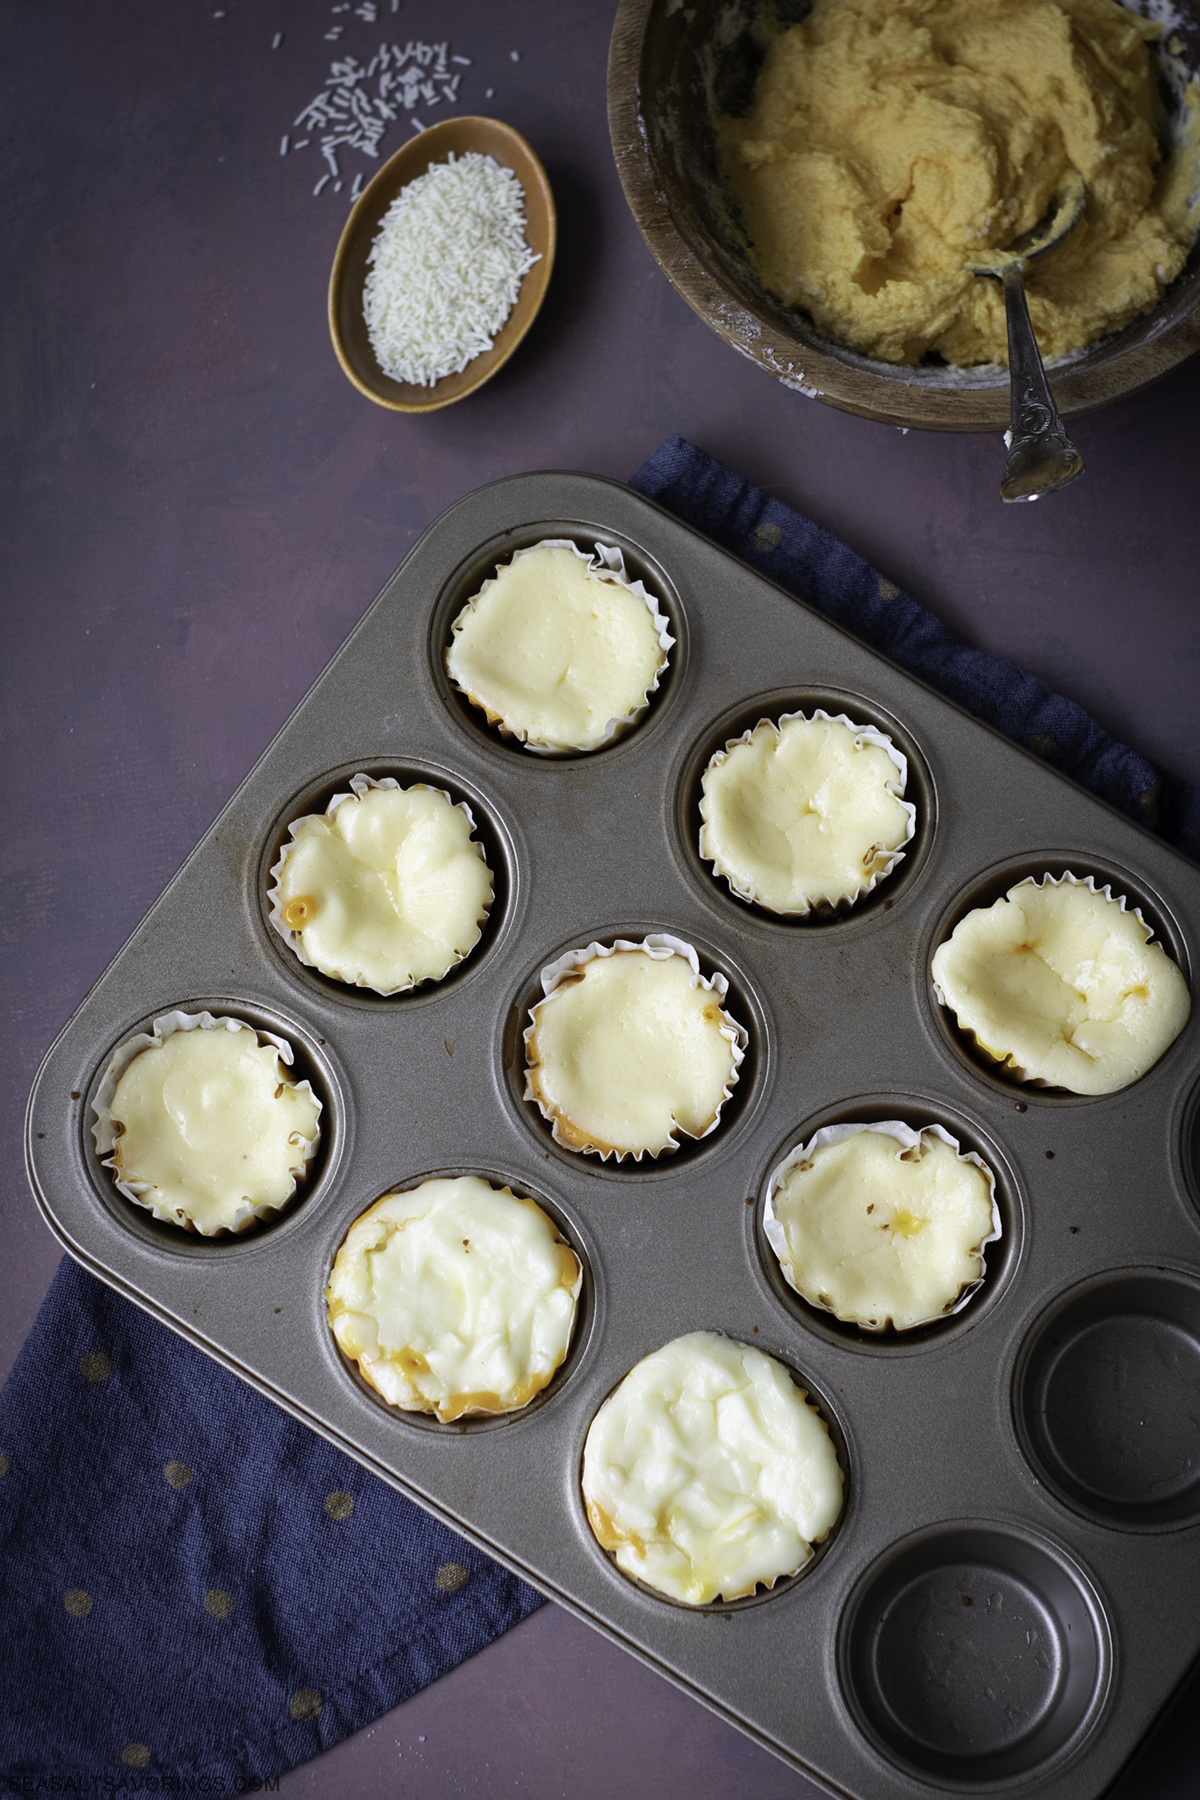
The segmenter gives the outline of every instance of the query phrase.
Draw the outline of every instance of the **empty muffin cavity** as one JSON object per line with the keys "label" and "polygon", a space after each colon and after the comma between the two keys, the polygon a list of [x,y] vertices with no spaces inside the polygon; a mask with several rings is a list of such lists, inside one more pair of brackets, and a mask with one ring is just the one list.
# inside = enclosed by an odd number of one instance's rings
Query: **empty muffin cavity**
{"label": "empty muffin cavity", "polygon": [[998,1523],[972,1521],[938,1526],[889,1548],[862,1577],[843,1610],[839,1626],[838,1665],[842,1688],[860,1724],[888,1758],[924,1781],[963,1790],[987,1790],[1029,1779],[1071,1753],[1094,1726],[1108,1694],[1112,1662],[1110,1634],[1101,1603],[1085,1573],[1058,1547]]}
{"label": "empty muffin cavity", "polygon": [[1023,1341],[1013,1384],[1014,1415],[1021,1444],[1039,1476],[1069,1505],[1113,1527],[1134,1530],[1171,1530],[1194,1524],[1200,1516],[1200,1421],[1194,1401],[1200,1379],[1200,1284],[1182,1272],[1158,1266],[1106,1271],[1058,1298]]}

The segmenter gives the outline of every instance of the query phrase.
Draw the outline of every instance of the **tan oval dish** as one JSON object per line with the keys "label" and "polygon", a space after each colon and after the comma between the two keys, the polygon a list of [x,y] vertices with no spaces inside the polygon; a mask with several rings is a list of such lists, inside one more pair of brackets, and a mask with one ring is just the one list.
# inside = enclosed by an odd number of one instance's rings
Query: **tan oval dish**
{"label": "tan oval dish", "polygon": [[[608,115],[615,162],[633,217],[664,273],[700,318],[737,350],[791,389],[844,411],[905,428],[1001,432],[1011,423],[1008,369],[894,365],[859,354],[819,334],[809,320],[768,293],[727,230],[719,191],[712,177],[715,155],[706,88],[715,57],[737,61],[740,34],[769,9],[753,0],[699,0],[685,7],[652,0],[620,0],[611,41],[608,71]],[[1066,417],[1092,411],[1150,385],[1200,348],[1200,241],[1195,243],[1182,272],[1152,310],[1049,369],[1058,410]],[[1189,68],[1200,66],[1200,4],[1189,0],[1175,9],[1170,30],[1181,40]]]}
{"label": "tan oval dish", "polygon": [[[556,214],[551,187],[540,161],[525,139],[502,121],[468,115],[448,119],[419,133],[390,158],[365,188],[349,214],[335,254],[328,293],[328,319],[333,346],[344,373],[359,391],[380,405],[401,412],[426,414],[465,398],[489,380],[516,350],[538,313],[551,277],[556,245]],[[403,188],[427,172],[431,165],[472,152],[488,155],[514,172],[525,192],[526,241],[538,260],[523,279],[517,301],[489,351],[482,352],[461,371],[444,376],[431,387],[396,380],[382,372],[372,348],[363,311],[363,293],[370,253],[386,212]]]}

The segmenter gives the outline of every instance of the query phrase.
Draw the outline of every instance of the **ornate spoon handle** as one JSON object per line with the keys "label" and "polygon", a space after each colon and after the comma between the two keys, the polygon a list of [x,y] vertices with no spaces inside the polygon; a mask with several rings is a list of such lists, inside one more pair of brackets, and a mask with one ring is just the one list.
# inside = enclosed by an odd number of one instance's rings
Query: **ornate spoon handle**
{"label": "ornate spoon handle", "polygon": [[1066,435],[1050,392],[1028,312],[1021,265],[1015,261],[1003,271],[1009,355],[1011,407],[1011,443],[1000,494],[1005,502],[1032,500],[1067,484],[1083,472],[1083,458]]}

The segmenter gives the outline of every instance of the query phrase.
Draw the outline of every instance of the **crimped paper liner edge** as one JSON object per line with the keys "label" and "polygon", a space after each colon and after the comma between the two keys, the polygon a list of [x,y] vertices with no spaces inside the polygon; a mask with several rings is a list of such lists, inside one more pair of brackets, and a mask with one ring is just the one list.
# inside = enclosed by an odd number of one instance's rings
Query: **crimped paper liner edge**
{"label": "crimped paper liner edge", "polygon": [[451,626],[451,640],[442,653],[447,676],[458,692],[487,717],[487,724],[531,753],[553,758],[592,754],[607,747],[628,733],[643,719],[670,665],[669,654],[676,641],[670,632],[670,622],[641,580],[629,578],[620,547],[596,541],[590,556],[571,539],[550,539],[522,547],[496,567],[510,566],[531,551],[546,548],[568,548],[587,565],[587,571],[610,578],[646,603],[653,619],[662,658],[640,704],[620,719],[609,719],[602,737],[587,746],[534,742],[508,726],[451,674],[448,660],[461,622],[498,578],[490,575],[457,615]]}
{"label": "crimped paper liner edge", "polygon": [[[471,1406],[456,1414],[449,1420],[443,1418],[437,1407],[429,1405],[412,1405],[389,1399],[368,1372],[371,1364],[344,1349],[328,1316],[328,1287],[324,1292],[327,1325],[341,1355],[358,1368],[361,1378],[381,1404],[402,1413],[415,1413],[443,1424],[456,1424],[460,1419],[492,1418],[523,1414],[546,1390],[555,1379],[570,1355],[579,1318],[579,1301],[583,1288],[584,1266],[579,1252],[564,1234],[556,1219],[531,1195],[515,1194],[510,1183],[504,1181],[499,1188],[489,1177],[482,1177],[497,1193],[507,1193],[515,1204],[533,1204],[551,1227],[555,1241],[571,1251],[579,1267],[574,1288],[568,1290],[572,1299],[572,1308],[564,1352],[540,1389],[521,1406],[491,1408]],[[405,1187],[391,1188],[356,1217],[347,1228],[335,1253],[334,1262],[347,1241],[351,1231],[377,1207],[394,1195],[418,1191],[426,1182],[418,1180]]]}
{"label": "crimped paper liner edge", "polygon": [[[918,1129],[896,1119],[876,1123],[852,1122],[822,1127],[808,1141],[793,1148],[771,1171],[763,1213],[763,1229],[785,1281],[806,1303],[836,1319],[838,1315],[801,1292],[784,1257],[789,1257],[784,1230],[774,1213],[774,1194],[789,1169],[818,1150],[867,1131],[891,1136],[906,1148],[916,1147],[925,1131],[939,1137],[952,1148],[959,1160],[976,1166],[986,1177],[991,1195],[992,1230],[978,1242],[977,1250],[981,1258],[988,1245],[1001,1239],[1002,1223],[996,1195],[995,1173],[976,1151],[963,1151],[958,1140],[943,1126],[935,1122]],[[889,1329],[902,1334],[957,1315],[980,1288],[986,1276],[986,1270],[975,1281],[966,1283],[951,1306],[902,1328],[887,1321],[874,1325],[862,1320],[842,1320],[861,1330],[879,1334]]]}
{"label": "crimped paper liner edge", "polygon": [[700,803],[702,823],[696,846],[702,861],[711,865],[714,879],[726,882],[732,893],[778,918],[808,918],[814,913],[844,913],[873,891],[880,882],[891,875],[905,858],[905,849],[916,834],[916,806],[904,797],[908,778],[908,759],[888,735],[873,725],[856,722],[844,714],[831,715],[819,708],[810,714],[800,711],[782,714],[776,719],[764,716],[739,736],[730,740],[707,761],[702,777],[727,758],[738,745],[751,742],[755,733],[766,725],[780,734],[782,726],[797,719],[810,723],[820,721],[845,725],[854,735],[884,750],[898,771],[898,781],[885,783],[885,790],[896,799],[908,815],[908,829],[899,846],[887,853],[886,865],[852,891],[846,889],[835,896],[815,896],[799,907],[782,910],[758,898],[753,885],[741,885],[734,876],[717,867],[717,858],[704,850],[705,832],[709,822],[705,809],[706,795],[702,792]]}
{"label": "crimped paper liner edge", "polygon": [[[360,773],[350,778],[350,792],[335,793],[322,814],[303,815],[287,824],[288,838],[282,846],[279,858],[270,870],[268,922],[303,964],[348,987],[365,989],[389,998],[441,980],[475,951],[495,901],[495,873],[487,862],[482,844],[475,835],[477,824],[469,802],[455,800],[447,791],[427,782],[418,781],[405,788],[393,777],[376,778]],[[322,968],[304,952],[300,934],[289,928],[283,918],[279,882],[290,852],[296,843],[295,830],[308,822],[330,819],[344,802],[362,797],[373,788],[410,792],[422,788],[437,794],[466,815],[471,834],[470,841],[492,879],[492,895],[479,926],[479,935],[467,951],[457,954],[441,976],[423,978],[421,982],[411,981],[396,988],[382,990],[363,980],[349,981]]]}
{"label": "crimped paper liner edge", "polygon": [[585,947],[570,950],[542,969],[540,977],[544,997],[529,1010],[530,1023],[522,1033],[526,1052],[526,1083],[523,1098],[536,1104],[551,1126],[553,1139],[574,1154],[597,1155],[603,1162],[613,1158],[619,1163],[629,1158],[639,1163],[644,1155],[654,1160],[674,1153],[680,1146],[680,1138],[699,1143],[717,1129],[724,1106],[730,1098],[749,1044],[749,1031],[721,1007],[721,1034],[730,1043],[733,1055],[732,1067],[712,1123],[696,1137],[676,1125],[679,1135],[657,1151],[643,1149],[638,1151],[573,1145],[559,1134],[557,1115],[548,1111],[539,1097],[530,1091],[531,1073],[528,1062],[529,1040],[537,1025],[536,1010],[552,998],[567,975],[593,959],[608,957],[620,951],[643,951],[656,960],[665,960],[672,955],[682,955],[692,968],[693,984],[715,993],[722,1003],[728,995],[728,979],[717,969],[710,978],[701,974],[697,952],[688,942],[666,933],[649,933],[640,943],[618,937],[609,944],[593,941]]}
{"label": "crimped paper liner edge", "polygon": [[[930,978],[938,1003],[954,1016],[957,1029],[999,1070],[1014,1082],[1034,1089],[1051,1089],[1067,1093],[1080,1092],[1026,1071],[1007,1054],[998,1055],[981,1041],[971,1027],[962,1024],[953,1005],[946,997],[931,968]],[[1068,870],[1056,877],[1048,873],[1040,878],[1028,876],[1014,883],[1000,898],[1008,899],[1011,894],[1025,886],[1040,888],[1065,885],[1084,886],[1117,906],[1121,912],[1132,912],[1147,933],[1146,943],[1156,942],[1153,930],[1147,924],[1139,907],[1129,907],[1126,895],[1113,893],[1111,882],[1099,888],[1093,876],[1080,877]],[[1133,1082],[1115,1090],[1098,1090],[1096,1097],[1103,1097],[1105,1093],[1121,1092]],[[1159,944],[1171,961],[1175,962],[1165,944]],[[989,907],[978,907],[969,911],[989,911]],[[947,945],[953,936],[953,932],[942,942]]]}
{"label": "crimped paper liner edge", "polygon": [[[145,1049],[158,1048],[175,1032],[202,1029],[250,1030],[259,1042],[272,1044],[287,1067],[291,1067],[295,1056],[289,1041],[276,1034],[230,1015],[214,1015],[207,1011],[192,1015],[177,1008],[154,1019],[151,1033],[139,1033],[120,1044],[111,1056],[91,1105],[96,1118],[91,1128],[96,1151],[119,1192],[164,1223],[211,1238],[225,1231],[239,1236],[257,1224],[279,1217],[289,1206],[299,1186],[299,1178],[293,1175],[291,1192],[279,1204],[263,1204],[235,1214],[233,1223],[206,1231],[188,1215],[182,1222],[176,1213],[166,1211],[144,1196],[154,1191],[154,1184],[123,1181],[110,1157],[118,1141],[112,1130],[109,1108],[122,1075],[135,1058]],[[324,1107],[308,1080],[294,1084],[298,1092],[307,1092],[318,1109],[314,1138],[304,1141],[303,1163],[310,1163],[321,1143],[320,1115]]]}

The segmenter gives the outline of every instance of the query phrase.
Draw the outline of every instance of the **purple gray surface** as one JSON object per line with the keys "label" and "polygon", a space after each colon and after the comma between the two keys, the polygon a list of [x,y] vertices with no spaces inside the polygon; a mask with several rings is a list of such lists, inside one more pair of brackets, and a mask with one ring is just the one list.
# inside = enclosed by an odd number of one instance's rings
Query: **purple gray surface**
{"label": "purple gray surface", "polygon": [[[43,1050],[427,522],[469,488],[527,468],[579,468],[624,479],[676,429],[843,538],[967,639],[1031,668],[1165,767],[1200,782],[1197,448],[1200,359],[1144,394],[1072,426],[1089,467],[1084,482],[1036,507],[1001,507],[999,438],[899,432],[842,415],[785,390],[730,351],[689,313],[657,269],[627,213],[609,155],[603,103],[609,4],[468,0],[376,0],[377,21],[302,0],[152,7],[146,0],[17,0],[5,9],[0,201],[4,222],[4,746],[13,847],[6,859],[3,1280],[0,1369],[10,1365],[59,1257],[26,1192],[19,1144],[24,1098]],[[560,207],[560,254],[544,313],[511,364],[474,399],[422,420],[387,413],[358,396],[337,369],[325,327],[325,287],[353,173],[378,166],[345,151],[346,191],[311,194],[323,168],[316,145],[280,156],[282,136],[346,52],[365,62],[380,41],[446,39],[467,58],[457,109],[505,118],[543,157]],[[814,1788],[560,1610],[549,1607],[467,1665],[281,1785],[289,1794],[571,1794],[804,1800]],[[1121,1783],[1119,1800],[1179,1800],[1196,1792],[1192,1695]],[[386,155],[409,131],[403,116],[380,145]]]}

